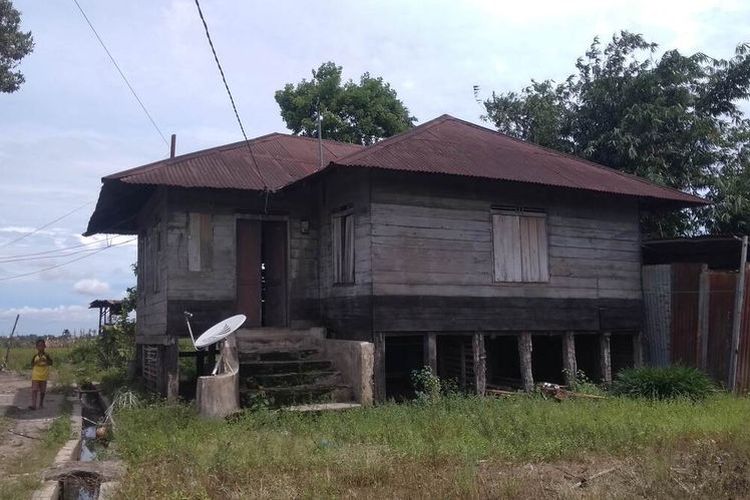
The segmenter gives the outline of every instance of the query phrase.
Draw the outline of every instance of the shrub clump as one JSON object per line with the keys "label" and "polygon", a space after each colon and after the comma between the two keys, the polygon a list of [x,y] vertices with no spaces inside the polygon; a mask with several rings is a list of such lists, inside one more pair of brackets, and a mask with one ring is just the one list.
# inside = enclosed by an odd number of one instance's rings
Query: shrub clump
{"label": "shrub clump", "polygon": [[618,395],[656,399],[688,398],[694,400],[704,399],[716,390],[715,385],[706,374],[694,368],[683,366],[671,366],[667,367],[647,367],[627,369],[620,372],[613,384],[612,391]]}

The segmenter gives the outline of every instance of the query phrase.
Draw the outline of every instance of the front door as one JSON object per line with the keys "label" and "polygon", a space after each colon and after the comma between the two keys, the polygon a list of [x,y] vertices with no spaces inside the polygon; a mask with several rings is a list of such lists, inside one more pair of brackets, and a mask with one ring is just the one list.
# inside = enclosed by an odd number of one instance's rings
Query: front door
{"label": "front door", "polygon": [[237,311],[247,316],[246,327],[279,327],[287,325],[287,223],[283,221],[265,221],[241,219],[237,221]]}

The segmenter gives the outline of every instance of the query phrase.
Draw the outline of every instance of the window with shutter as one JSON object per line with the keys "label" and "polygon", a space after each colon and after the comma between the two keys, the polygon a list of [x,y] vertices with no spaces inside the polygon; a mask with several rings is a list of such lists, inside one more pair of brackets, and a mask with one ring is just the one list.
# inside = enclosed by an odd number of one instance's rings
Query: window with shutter
{"label": "window with shutter", "polygon": [[492,216],[494,267],[495,282],[549,282],[547,226],[547,221],[545,212],[518,209],[514,210],[503,209],[493,211]]}
{"label": "window with shutter", "polygon": [[332,215],[331,219],[332,227],[332,241],[333,279],[334,283],[354,283],[355,277],[354,254],[354,215],[350,212],[346,212]]}
{"label": "window with shutter", "polygon": [[203,271],[212,269],[213,259],[213,227],[211,214],[188,212],[187,234],[188,266],[188,271]]}

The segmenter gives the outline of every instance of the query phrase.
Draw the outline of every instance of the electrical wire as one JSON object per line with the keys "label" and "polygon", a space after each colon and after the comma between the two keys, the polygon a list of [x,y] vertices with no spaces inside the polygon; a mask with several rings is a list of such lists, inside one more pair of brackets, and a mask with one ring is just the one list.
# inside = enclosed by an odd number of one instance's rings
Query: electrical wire
{"label": "electrical wire", "polygon": [[17,258],[38,257],[44,256],[61,252],[65,252],[95,245],[102,243],[102,240],[97,240],[86,243],[83,243],[67,247],[62,247],[44,251],[30,253],[26,253],[10,255],[0,255],[0,262],[8,260],[12,260]]}
{"label": "electrical wire", "polygon": [[[24,262],[44,260],[63,258],[75,255],[94,252],[101,247],[95,247],[93,248],[87,248],[75,251],[64,253],[50,253],[49,255],[35,256],[21,256],[6,259],[0,258],[0,264],[19,262]],[[101,243],[99,240],[95,243]],[[111,244],[107,244],[106,246],[111,246]]]}
{"label": "electrical wire", "polygon": [[36,228],[29,232],[25,233],[21,236],[7,242],[0,244],[0,248],[16,243],[38,232],[67,217],[93,203],[93,200],[86,203],[43,225]]}
{"label": "electrical wire", "polygon": [[113,56],[110,52],[90,20],[77,0],[72,0],[78,8],[86,22],[89,26],[102,47],[107,54],[109,58],[136,100],[161,138],[168,147],[169,143],[165,136],[160,129],[142,101],[139,97]]}
{"label": "electrical wire", "polygon": [[[201,20],[204,27],[205,33],[215,61],[219,70],[223,83],[227,93],[236,118],[248,149],[254,166],[265,191],[268,192],[268,187],[258,165],[251,147],[241,119],[223,69],[220,62],[210,34],[209,29],[200,5],[199,0],[194,0]],[[267,205],[267,196],[266,203]]]}
{"label": "electrical wire", "polygon": [[136,240],[138,238],[133,238],[117,244],[113,244],[99,249],[93,252],[59,264],[42,269],[26,273],[19,274],[7,277],[0,278],[0,282],[7,281],[19,278],[33,275],[59,268],[64,266],[84,259],[109,249],[122,246]]}

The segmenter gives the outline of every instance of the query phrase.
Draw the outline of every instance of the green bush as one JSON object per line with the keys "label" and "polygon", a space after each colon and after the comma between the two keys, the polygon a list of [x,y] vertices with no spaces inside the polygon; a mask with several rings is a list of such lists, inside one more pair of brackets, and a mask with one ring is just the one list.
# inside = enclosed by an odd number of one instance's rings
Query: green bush
{"label": "green bush", "polygon": [[703,399],[716,390],[715,386],[706,374],[694,368],[683,366],[671,366],[667,367],[646,367],[622,370],[618,375],[611,388],[615,394],[632,397],[641,397],[655,399],[687,398],[695,400]]}

